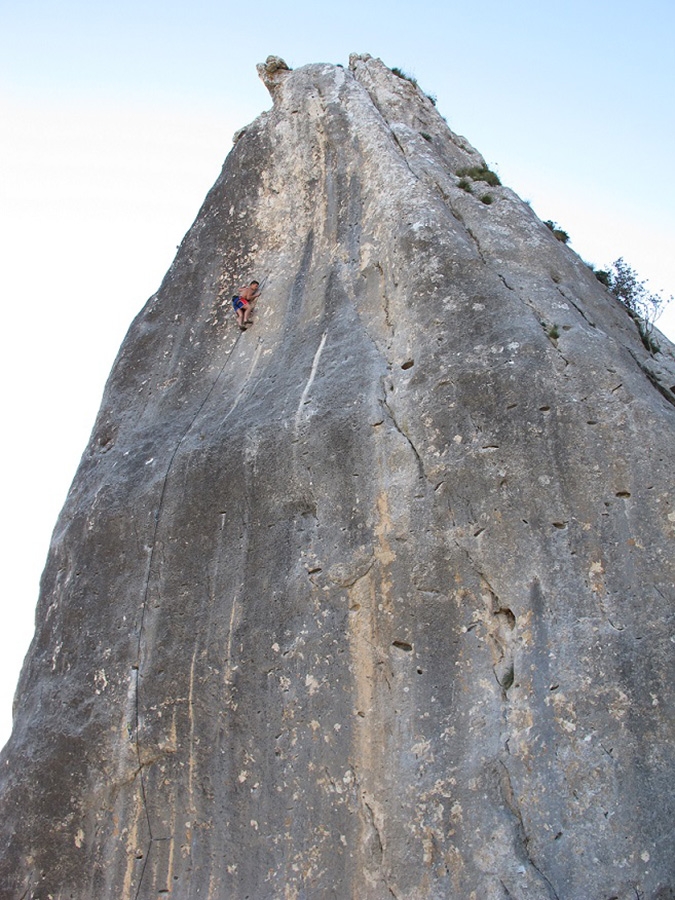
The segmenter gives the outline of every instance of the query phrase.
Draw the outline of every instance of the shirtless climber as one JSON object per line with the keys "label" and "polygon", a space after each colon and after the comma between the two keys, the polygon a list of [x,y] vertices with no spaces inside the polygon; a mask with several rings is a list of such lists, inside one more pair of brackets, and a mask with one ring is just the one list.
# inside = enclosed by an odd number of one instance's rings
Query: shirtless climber
{"label": "shirtless climber", "polygon": [[259,281],[253,280],[249,285],[241,289],[238,295],[233,296],[232,301],[240,329],[245,330],[252,321],[251,317],[255,303],[260,294]]}

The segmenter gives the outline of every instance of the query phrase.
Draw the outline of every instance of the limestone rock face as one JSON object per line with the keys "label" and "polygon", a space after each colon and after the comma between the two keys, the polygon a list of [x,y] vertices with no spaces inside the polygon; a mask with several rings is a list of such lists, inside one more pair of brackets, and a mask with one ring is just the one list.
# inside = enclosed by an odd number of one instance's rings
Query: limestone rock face
{"label": "limestone rock face", "polygon": [[277,56],[270,55],[264,64],[258,64],[256,68],[261,79],[269,91],[273,98],[276,96],[277,90],[286,75],[290,70],[284,60]]}
{"label": "limestone rock face", "polygon": [[[482,156],[449,129],[424,93],[373,58],[354,55],[348,68],[318,64],[294,70],[267,64],[275,105],[242,133],[162,284],[130,328],[112,372],[89,445],[54,533],[37,612],[37,630],[17,690],[15,730],[1,760],[0,895],[4,900],[147,900],[168,894],[184,900],[427,900],[664,900],[675,897],[675,491],[675,355],[664,337],[655,360],[645,351],[633,322],[571,249],[560,243],[511,190],[472,179],[472,194],[459,187],[462,169],[484,167]],[[253,278],[266,281],[252,330],[236,330],[229,300],[235,288]]]}

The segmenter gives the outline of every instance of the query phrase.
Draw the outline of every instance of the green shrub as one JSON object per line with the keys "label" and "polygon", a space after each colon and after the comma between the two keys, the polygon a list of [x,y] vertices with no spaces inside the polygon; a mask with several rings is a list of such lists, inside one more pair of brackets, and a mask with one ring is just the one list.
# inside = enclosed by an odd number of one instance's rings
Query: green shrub
{"label": "green shrub", "polygon": [[605,270],[594,270],[594,274],[597,280],[599,281],[607,287],[610,287],[611,283],[611,277],[609,272]]}
{"label": "green shrub", "polygon": [[493,203],[493,199],[492,195],[488,194],[484,194],[480,199],[484,204],[489,205]]}
{"label": "green shrub", "polygon": [[458,183],[458,187],[463,190],[469,193],[472,193],[472,187],[470,182],[465,178],[461,178]]}
{"label": "green shrub", "polygon": [[564,230],[556,223],[551,220],[546,220],[544,223],[552,232],[556,239],[566,244],[568,243],[570,239],[568,233]]}
{"label": "green shrub", "polygon": [[427,142],[432,143],[433,139],[431,135],[425,132],[420,132],[421,135]]}
{"label": "green shrub", "polygon": [[471,178],[472,180],[485,182],[492,186],[500,186],[501,182],[498,175],[485,166],[476,166],[472,167],[468,167],[458,170],[457,174],[460,176],[466,176]]}
{"label": "green shrub", "polygon": [[552,340],[557,340],[560,336],[559,332],[559,328],[556,323],[548,328],[547,332],[547,336]]}
{"label": "green shrub", "polygon": [[673,300],[672,296],[665,298],[661,292],[653,293],[647,289],[647,280],[641,278],[635,270],[620,257],[612,265],[612,269],[603,274],[607,275],[609,289],[624,306],[631,317],[636,323],[643,345],[652,355],[660,351],[660,347],[652,337],[655,322],[665,307]]}

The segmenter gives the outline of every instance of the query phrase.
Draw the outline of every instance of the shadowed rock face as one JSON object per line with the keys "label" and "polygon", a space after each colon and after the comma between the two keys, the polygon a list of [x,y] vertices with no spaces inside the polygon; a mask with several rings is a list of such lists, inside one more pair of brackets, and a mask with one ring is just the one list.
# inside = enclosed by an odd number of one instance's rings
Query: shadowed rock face
{"label": "shadowed rock face", "polygon": [[[0,897],[64,900],[177,897],[183,900],[347,900],[510,900],[666,900],[675,896],[674,496],[675,358],[667,340],[655,360],[645,352],[634,324],[588,269],[509,189],[473,182],[473,195],[458,187],[458,171],[485,163],[464,139],[451,133],[426,96],[373,58],[353,56],[349,68],[313,64],[292,72],[277,58],[261,69],[275,105],[241,133],[161,287],[132,325],[109,380],[98,419],[56,530],[42,583],[35,637],[18,687],[15,730],[2,756]],[[267,277],[254,328],[237,331],[228,302],[235,287],[254,277]]]}

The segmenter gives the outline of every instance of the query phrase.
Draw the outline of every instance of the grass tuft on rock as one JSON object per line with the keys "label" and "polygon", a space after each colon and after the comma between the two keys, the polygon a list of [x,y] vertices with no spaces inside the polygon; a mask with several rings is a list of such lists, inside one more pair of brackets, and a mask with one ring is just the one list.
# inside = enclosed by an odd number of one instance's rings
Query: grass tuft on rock
{"label": "grass tuft on rock", "polygon": [[468,167],[458,170],[457,175],[461,177],[468,177],[475,181],[485,182],[492,186],[500,186],[501,182],[498,175],[485,166]]}
{"label": "grass tuft on rock", "polygon": [[414,76],[408,74],[398,67],[392,67],[391,70],[393,74],[402,79],[407,81],[413,85],[418,86],[418,82]]}

